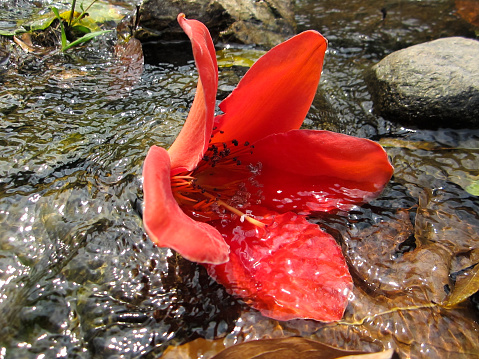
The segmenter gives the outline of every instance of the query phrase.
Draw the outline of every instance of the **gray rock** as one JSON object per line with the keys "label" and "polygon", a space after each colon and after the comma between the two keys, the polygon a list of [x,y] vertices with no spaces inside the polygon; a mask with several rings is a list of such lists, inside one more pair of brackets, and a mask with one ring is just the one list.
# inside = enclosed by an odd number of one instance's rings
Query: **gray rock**
{"label": "gray rock", "polygon": [[417,126],[431,128],[446,127],[459,128],[457,127],[475,128],[479,127],[479,41],[458,37],[449,37],[421,44],[397,51],[389,55],[371,68],[366,77],[368,87],[373,99],[375,111],[386,119]]}
{"label": "gray rock", "polygon": [[185,13],[187,18],[200,20],[208,27],[214,39],[231,42],[238,42],[246,44],[256,44],[271,47],[283,41],[295,33],[295,24],[292,0],[144,0],[140,9],[140,23],[142,30],[136,36],[143,40],[150,38],[157,38],[163,40],[171,40],[184,39],[184,34],[176,22],[176,18],[179,13]]}
{"label": "gray rock", "polygon": [[226,10],[235,21],[221,34],[222,40],[237,41],[247,44],[257,44],[272,47],[282,42],[295,33],[296,24],[295,23],[291,0],[217,0]]}

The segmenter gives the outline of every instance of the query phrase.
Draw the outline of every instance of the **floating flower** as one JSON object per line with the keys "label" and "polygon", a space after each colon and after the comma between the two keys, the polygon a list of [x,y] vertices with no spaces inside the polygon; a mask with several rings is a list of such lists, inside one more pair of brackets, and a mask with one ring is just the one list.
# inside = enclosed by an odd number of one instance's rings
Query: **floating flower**
{"label": "floating flower", "polygon": [[327,40],[315,31],[306,31],[273,48],[252,66],[235,89],[219,106],[223,113],[215,117],[215,112],[218,73],[214,46],[206,26],[195,20],[187,20],[182,13],[177,19],[191,41],[199,76],[196,94],[184,127],[169,150],[154,146],[149,151],[144,164],[144,226],[151,240],[159,246],[171,247],[187,259],[203,264],[211,275],[228,290],[265,315],[281,320],[308,318],[325,321],[339,320],[342,316],[352,287],[352,280],[340,248],[332,237],[317,226],[307,221],[305,216],[315,213],[349,209],[378,195],[391,177],[393,170],[382,147],[369,140],[320,130],[299,130],[313,100],[319,82]]}

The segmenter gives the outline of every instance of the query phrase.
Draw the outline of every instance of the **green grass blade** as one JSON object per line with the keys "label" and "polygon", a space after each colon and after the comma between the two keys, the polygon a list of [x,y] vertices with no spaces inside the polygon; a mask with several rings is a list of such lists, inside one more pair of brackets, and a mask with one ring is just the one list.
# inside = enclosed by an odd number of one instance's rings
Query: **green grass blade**
{"label": "green grass blade", "polygon": [[65,31],[62,18],[60,16],[58,9],[55,7],[51,7],[51,9],[57,18],[60,22],[61,30],[61,37],[62,47],[62,51],[65,51],[68,47],[68,42],[67,40]]}
{"label": "green grass blade", "polygon": [[82,37],[70,43],[65,47],[64,51],[70,48],[80,44],[88,41],[95,37],[112,31],[113,30],[106,30],[102,31],[99,31],[93,32],[86,34]]}

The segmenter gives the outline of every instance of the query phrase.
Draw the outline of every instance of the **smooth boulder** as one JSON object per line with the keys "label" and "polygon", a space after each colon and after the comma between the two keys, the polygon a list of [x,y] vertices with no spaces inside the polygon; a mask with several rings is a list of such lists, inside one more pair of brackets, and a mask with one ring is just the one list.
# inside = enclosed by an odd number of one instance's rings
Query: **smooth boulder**
{"label": "smooth boulder", "polygon": [[433,128],[445,127],[456,128],[479,128],[479,41],[460,37],[450,37],[427,42],[397,51],[387,56],[373,67],[368,73],[366,78],[373,101],[375,111],[386,119],[397,122],[418,127]]}

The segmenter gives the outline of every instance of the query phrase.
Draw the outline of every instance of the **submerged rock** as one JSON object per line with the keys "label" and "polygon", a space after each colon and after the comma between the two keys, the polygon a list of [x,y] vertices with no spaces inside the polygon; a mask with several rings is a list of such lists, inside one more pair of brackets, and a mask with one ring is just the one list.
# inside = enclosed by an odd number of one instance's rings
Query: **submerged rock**
{"label": "submerged rock", "polygon": [[183,32],[177,24],[176,18],[179,13],[185,13],[187,18],[196,19],[204,23],[208,28],[214,38],[224,41],[262,45],[266,47],[271,47],[283,41],[295,33],[295,23],[291,0],[186,0],[182,1],[176,0],[144,0],[140,9],[140,23],[143,30],[138,35],[142,40],[150,38],[158,38],[162,40],[170,40],[185,39]]}
{"label": "submerged rock", "polygon": [[397,51],[389,55],[371,68],[366,77],[373,100],[375,111],[387,119],[420,127],[434,128],[441,127],[457,127],[475,128],[479,127],[479,41],[458,37],[449,37],[421,44]]}

